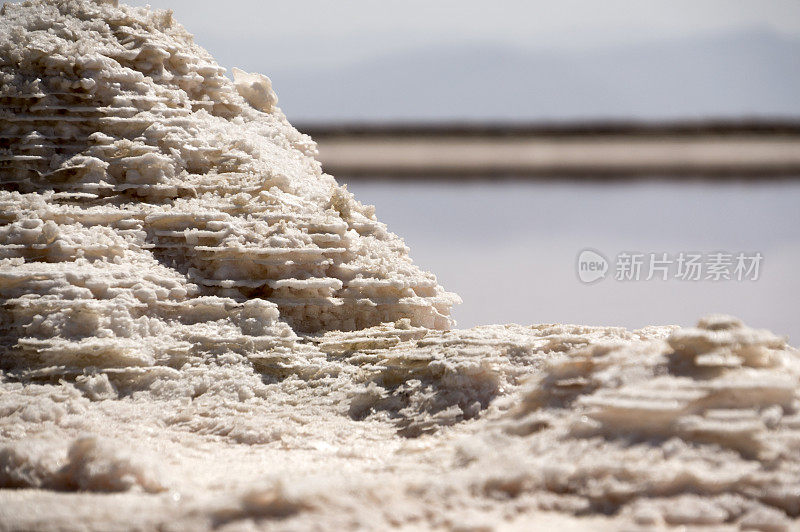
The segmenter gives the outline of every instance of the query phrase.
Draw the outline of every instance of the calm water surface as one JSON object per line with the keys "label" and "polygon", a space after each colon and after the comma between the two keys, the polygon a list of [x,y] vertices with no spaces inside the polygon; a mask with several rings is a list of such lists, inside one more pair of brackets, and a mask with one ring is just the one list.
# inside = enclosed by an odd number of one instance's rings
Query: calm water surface
{"label": "calm water surface", "polygon": [[[561,322],[639,327],[650,324],[692,325],[702,315],[715,312],[734,314],[753,326],[768,328],[800,344],[800,182],[739,183],[659,182],[606,184],[501,182],[469,184],[357,182],[347,185],[360,201],[376,205],[378,217],[405,239],[417,264],[434,272],[445,287],[460,294],[465,302],[453,311],[459,327],[508,322],[522,323]],[[678,279],[622,282],[614,279],[617,255],[622,252],[667,253],[674,256],[681,252],[761,253],[760,278],[755,281],[683,281]],[[610,270],[605,279],[590,285],[581,283],[576,276],[576,257],[583,248],[594,248],[609,258]]]}

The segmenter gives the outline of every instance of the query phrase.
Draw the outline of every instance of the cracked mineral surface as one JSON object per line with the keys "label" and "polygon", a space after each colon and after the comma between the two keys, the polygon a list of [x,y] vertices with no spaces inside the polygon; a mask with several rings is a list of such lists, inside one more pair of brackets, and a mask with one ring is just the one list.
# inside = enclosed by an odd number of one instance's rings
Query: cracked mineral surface
{"label": "cracked mineral surface", "polygon": [[707,316],[695,328],[653,327],[638,330],[558,324],[488,326],[451,331],[450,308],[460,300],[413,264],[402,241],[318,165],[313,141],[286,122],[267,77],[233,69],[233,81],[168,13],[86,0],[34,0],[3,6],[0,24],[0,530],[455,529],[460,530],[554,528],[603,530],[682,527],[779,530],[800,526],[800,358],[785,340],[726,316]]}

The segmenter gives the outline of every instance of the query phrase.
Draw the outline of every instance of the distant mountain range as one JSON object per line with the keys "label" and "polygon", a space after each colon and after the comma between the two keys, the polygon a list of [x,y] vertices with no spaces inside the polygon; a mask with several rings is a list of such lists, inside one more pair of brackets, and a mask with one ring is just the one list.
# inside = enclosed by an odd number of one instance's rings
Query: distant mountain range
{"label": "distant mountain range", "polygon": [[281,106],[291,120],[305,122],[358,121],[434,121],[624,119],[650,120],[687,118],[800,117],[800,42],[765,31],[752,30],[676,41],[647,43],[636,47],[612,47],[580,52],[560,50],[527,50],[488,44],[427,48],[392,54],[343,68],[311,71],[287,70],[270,72]]}

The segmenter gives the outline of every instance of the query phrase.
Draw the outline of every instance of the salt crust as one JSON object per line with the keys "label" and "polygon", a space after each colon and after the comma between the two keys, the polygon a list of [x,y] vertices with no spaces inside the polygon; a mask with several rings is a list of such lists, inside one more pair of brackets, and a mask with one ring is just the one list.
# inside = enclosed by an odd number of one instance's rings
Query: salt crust
{"label": "salt crust", "polygon": [[797,528],[800,511],[800,358],[785,340],[722,315],[705,318],[695,328],[651,327],[641,330],[556,324],[531,326],[505,325],[450,331],[449,307],[458,300],[410,262],[405,245],[314,162],[314,143],[287,124],[266,77],[234,70],[234,83],[168,13],[82,0],[7,4],[0,20],[0,147],[0,300],[0,529],[286,530],[401,527],[464,530],[503,528],[626,529],[664,527],[779,530]]}

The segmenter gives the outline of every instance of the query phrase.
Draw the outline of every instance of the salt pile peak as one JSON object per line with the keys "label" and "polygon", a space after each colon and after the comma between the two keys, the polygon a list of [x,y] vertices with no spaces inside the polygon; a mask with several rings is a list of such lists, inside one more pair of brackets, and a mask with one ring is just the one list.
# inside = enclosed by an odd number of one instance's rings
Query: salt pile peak
{"label": "salt pile peak", "polygon": [[358,329],[408,317],[414,325],[443,330],[451,326],[450,308],[459,298],[441,289],[433,275],[422,271],[409,260],[407,246],[346,190],[320,169],[313,140],[292,128],[279,108],[268,78],[234,69],[235,83],[224,76],[224,71],[167,12],[119,6],[112,2],[33,0],[4,6],[0,23],[0,238],[0,296],[6,303],[2,312],[2,342],[55,363],[94,352],[94,363],[149,364],[164,353],[222,339],[264,347],[291,346],[295,333]]}

